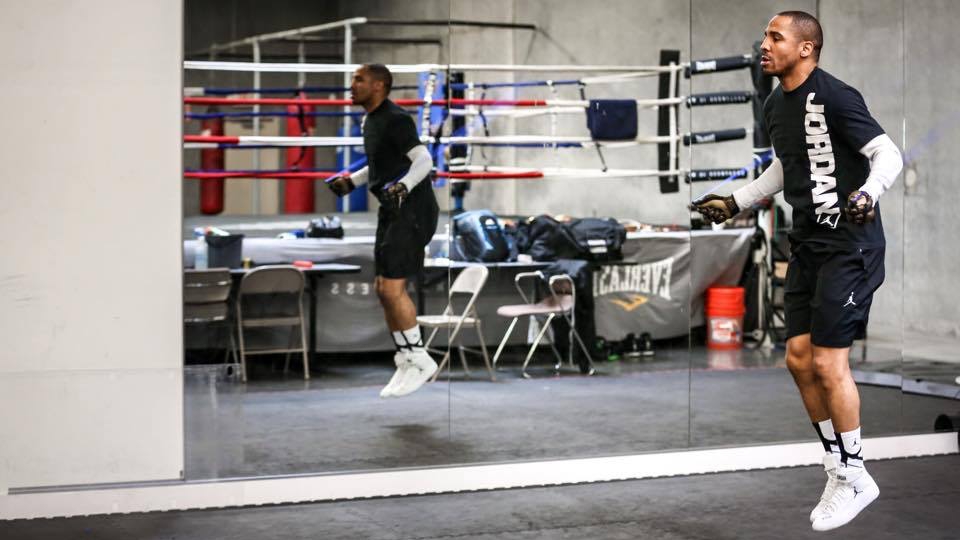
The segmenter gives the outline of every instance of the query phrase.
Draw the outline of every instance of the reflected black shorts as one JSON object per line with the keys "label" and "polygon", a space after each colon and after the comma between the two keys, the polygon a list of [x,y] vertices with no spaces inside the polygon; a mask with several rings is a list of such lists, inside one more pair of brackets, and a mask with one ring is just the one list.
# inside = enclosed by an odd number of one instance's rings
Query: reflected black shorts
{"label": "reflected black shorts", "polygon": [[430,180],[426,179],[416,186],[398,209],[382,201],[378,214],[375,248],[375,263],[376,275],[393,279],[406,278],[416,275],[423,267],[424,249],[433,237],[437,225],[439,212],[437,203]]}
{"label": "reflected black shorts", "polygon": [[813,346],[844,348],[852,345],[853,339],[864,339],[873,295],[884,279],[884,247],[866,248],[831,246],[808,243],[802,243],[792,249],[786,277],[785,298],[787,339],[810,332]]}

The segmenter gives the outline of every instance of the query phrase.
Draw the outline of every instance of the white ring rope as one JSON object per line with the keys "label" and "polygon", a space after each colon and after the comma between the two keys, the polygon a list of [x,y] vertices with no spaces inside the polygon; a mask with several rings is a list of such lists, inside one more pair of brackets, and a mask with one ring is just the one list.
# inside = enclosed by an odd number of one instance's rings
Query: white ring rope
{"label": "white ring rope", "polygon": [[[560,144],[578,144],[584,147],[592,147],[598,145],[605,147],[624,147],[642,144],[656,144],[679,140],[682,135],[642,136],[631,140],[617,141],[598,141],[586,136],[503,135],[505,136],[461,136],[440,138],[441,144],[541,144],[545,146],[555,143]],[[345,146],[363,146],[363,137],[300,137],[278,136],[238,136],[235,142],[226,142],[221,144],[232,144],[240,147],[265,145],[276,146],[303,146],[322,147]],[[183,143],[183,149],[209,148],[216,148],[218,143],[214,142],[199,141]],[[421,137],[421,141],[426,144],[436,142],[433,137]]]}
{"label": "white ring rope", "polygon": [[501,136],[485,136],[445,137],[441,138],[441,143],[456,144],[542,144],[547,145],[555,143],[560,144],[569,143],[580,144],[587,147],[598,145],[606,147],[633,146],[639,144],[647,144],[666,143],[672,140],[679,140],[681,135],[647,136],[640,136],[632,140],[620,141],[597,141],[587,136],[553,136],[531,135],[505,135]]}
{"label": "white ring rope", "polygon": [[[500,64],[393,64],[386,66],[394,73],[425,73],[433,71],[494,72],[574,72],[597,73],[620,73],[635,77],[645,77],[684,70],[684,65],[664,66],[577,65],[528,65]],[[202,61],[183,61],[183,68],[189,70],[202,70],[248,72],[270,72],[351,73],[363,64],[327,64]]]}
{"label": "white ring rope", "polygon": [[534,171],[543,173],[544,177],[575,178],[616,178],[639,177],[652,177],[684,174],[688,171],[680,169],[669,170],[639,169],[608,169],[604,171],[600,169],[553,167],[546,168],[506,166],[483,166],[472,165],[463,167],[452,167],[451,172],[477,172],[522,173]]}

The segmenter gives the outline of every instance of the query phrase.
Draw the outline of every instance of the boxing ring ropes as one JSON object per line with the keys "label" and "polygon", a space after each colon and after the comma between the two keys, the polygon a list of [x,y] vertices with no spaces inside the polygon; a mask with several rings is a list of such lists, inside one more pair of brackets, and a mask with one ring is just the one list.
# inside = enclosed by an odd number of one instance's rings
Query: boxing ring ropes
{"label": "boxing ring ropes", "polygon": [[[305,42],[316,34],[342,29],[343,65],[349,65],[353,63],[354,27],[367,25],[402,26],[440,26],[448,28],[452,26],[538,31],[538,27],[533,24],[451,19],[414,20],[381,19],[362,17],[354,17],[338,21],[257,35],[225,43],[215,43],[205,50],[210,61],[214,61],[219,53],[240,48],[251,47],[252,64],[259,64],[262,58],[262,43],[294,39],[298,41],[298,66],[306,65]],[[343,133],[351,133],[351,116],[349,112],[349,105],[344,105],[342,127]],[[261,85],[261,70],[252,70],[253,74],[253,92],[258,98]],[[255,136],[260,134],[259,105],[254,105],[253,130]],[[297,87],[304,87],[307,70],[295,68],[289,71],[298,73]],[[259,189],[252,192],[254,213],[259,213]],[[343,71],[342,83],[345,88],[350,86],[352,76],[350,71]],[[351,163],[351,148],[345,145],[342,149],[345,164]],[[260,170],[260,154],[258,150],[253,153],[253,169]],[[385,39],[380,42],[420,42],[424,40],[394,39]],[[345,199],[345,210],[349,211],[349,199]]]}
{"label": "boxing ring ropes", "polygon": [[[679,72],[689,75],[749,67],[754,63],[750,54],[691,63],[648,66],[423,64],[389,66],[393,73],[431,74],[428,81],[435,81],[437,72],[551,72],[608,73],[574,80],[484,84],[470,83],[456,85],[471,92],[479,88],[502,87],[547,86],[553,89],[562,84],[576,84],[581,90],[588,85],[612,84],[650,76],[665,77],[670,94],[662,98],[634,100],[638,108],[667,109],[668,127],[666,134],[616,141],[599,141],[587,136],[527,135],[483,136],[433,136],[430,132],[430,110],[435,107],[445,107],[450,117],[499,117],[524,118],[545,115],[553,117],[551,128],[555,132],[557,114],[583,114],[590,104],[589,100],[535,99],[396,99],[398,106],[421,107],[421,137],[425,144],[456,145],[498,145],[558,147],[623,147],[641,144],[658,144],[667,151],[669,169],[609,169],[604,165],[602,169],[527,168],[469,164],[469,159],[437,175],[455,180],[480,180],[561,177],[631,177],[688,175],[688,180],[710,180],[746,177],[746,169],[683,170],[678,167],[678,145],[704,144],[744,138],[754,130],[745,128],[682,134],[678,132],[677,107],[684,103],[687,107],[750,103],[756,94],[752,91],[717,92],[684,96],[677,96]],[[255,135],[249,136],[221,136],[187,135],[184,140],[185,149],[226,148],[262,148],[330,146],[344,148],[363,145],[360,137],[268,137]],[[253,106],[254,132],[258,127],[261,106],[296,106],[343,107],[344,122],[349,122],[351,101],[346,99],[264,98],[208,97],[209,89],[187,89],[186,105]],[[185,69],[229,71],[321,73],[351,73],[359,66],[347,64],[293,64],[187,61]],[[255,171],[187,171],[187,178],[322,178],[338,171],[288,171],[262,172]],[[481,109],[484,107],[513,107],[509,109]],[[266,90],[254,87],[255,94]]]}

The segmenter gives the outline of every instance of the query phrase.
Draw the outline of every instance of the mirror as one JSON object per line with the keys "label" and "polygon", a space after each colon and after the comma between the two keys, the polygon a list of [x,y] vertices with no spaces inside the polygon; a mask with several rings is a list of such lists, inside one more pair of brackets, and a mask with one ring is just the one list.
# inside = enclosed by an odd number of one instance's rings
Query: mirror
{"label": "mirror", "polygon": [[[366,163],[360,128],[362,109],[337,100],[349,99],[353,69],[342,69],[346,63],[379,63],[396,65],[391,96],[418,122],[423,109],[418,102],[430,77],[442,69],[418,69],[418,65],[441,65],[448,60],[448,9],[446,2],[423,1],[392,5],[372,1],[266,4],[227,4],[194,0],[186,3],[185,133],[190,136],[184,152],[184,265],[191,268],[205,257],[208,267],[233,266],[227,320],[185,326],[186,478],[191,479],[264,476],[434,465],[444,461],[449,419],[445,383],[432,384],[404,400],[382,399],[378,395],[394,374],[394,346],[374,284],[378,201],[362,188],[338,200],[322,182],[344,168],[355,172]],[[247,287],[260,266],[304,261],[305,290],[302,302],[284,302],[275,282]],[[287,64],[291,67],[246,71],[208,62]],[[219,231],[245,235],[226,260]],[[411,277],[406,293],[414,299],[432,296]],[[236,359],[228,352],[234,348],[246,351],[246,382]],[[194,230],[209,230],[197,258]],[[302,349],[306,348],[311,378],[305,379]],[[289,323],[285,329],[266,326],[279,321]],[[299,338],[299,325],[306,327],[305,340]],[[292,143],[287,137],[309,137]],[[238,332],[243,318],[243,341]]]}
{"label": "mirror", "polygon": [[[407,283],[433,358],[442,368],[436,379],[406,399],[380,400],[376,395],[393,373],[392,349],[373,282],[374,198],[361,199],[362,190],[339,202],[314,180],[313,213],[281,213],[300,197],[274,180],[227,179],[190,173],[184,181],[185,265],[193,265],[194,227],[214,226],[245,235],[242,254],[257,263],[313,259],[317,262],[357,265],[356,273],[316,272],[305,311],[316,356],[307,382],[296,360],[285,375],[283,354],[257,361],[244,385],[230,362],[221,360],[230,333],[187,333],[187,478],[211,478],[601,456],[683,448],[807,441],[815,437],[785,360],[784,295],[792,210],[780,194],[761,211],[721,228],[705,224],[687,206],[707,193],[728,194],[754,177],[767,149],[756,93],[765,95],[779,83],[756,74],[757,40],[781,2],[758,1],[732,15],[724,4],[697,0],[598,10],[576,3],[421,1],[401,7],[369,1],[335,3],[338,9],[316,15],[307,4],[271,19],[265,7],[232,8],[243,29],[217,23],[207,2],[188,2],[185,37],[188,60],[250,62],[254,54],[249,44],[211,50],[211,45],[265,33],[377,14],[352,26],[346,50],[343,28],[261,43],[259,61],[322,64],[375,61],[412,67],[396,71],[393,98],[431,99],[430,108],[415,100],[407,106],[437,168],[432,188],[441,210],[422,273]],[[916,392],[935,383],[948,385],[950,340],[905,341],[922,326],[946,337],[947,300],[940,316],[924,315],[923,287],[933,287],[920,264],[933,226],[910,226],[907,215],[924,215],[920,197],[928,197],[948,145],[929,143],[931,133],[949,139],[936,121],[952,118],[940,100],[905,100],[907,88],[929,78],[918,52],[936,11],[890,0],[868,13],[849,3],[811,1],[788,7],[817,14],[826,37],[821,68],[861,91],[872,115],[911,161],[906,174],[882,198],[886,280],[873,297],[866,340],[856,340],[848,358],[860,395],[865,437],[930,430],[934,413],[949,412],[952,403]],[[187,134],[200,135],[204,122],[221,118],[230,145],[223,165],[204,161],[201,147],[184,151],[187,171],[290,170],[303,152],[263,147],[251,134],[272,137],[289,133],[334,137],[348,122],[357,138],[357,108],[278,109],[248,101],[233,117],[195,101],[187,111]],[[309,97],[338,99],[347,83],[343,72],[259,73],[190,68],[184,82],[197,96],[252,97],[251,84],[266,89],[324,88]],[[346,239],[278,239],[324,214],[338,216]],[[356,161],[360,148],[314,148],[314,166],[299,168],[339,170]],[[218,180],[224,184],[221,215],[204,215],[202,202]],[[614,13],[638,20],[653,12],[657,24],[609,24]],[[582,261],[557,266],[556,258]],[[944,341],[938,353],[926,346]]]}
{"label": "mirror", "polygon": [[950,205],[942,194],[951,187],[956,158],[952,148],[957,139],[957,108],[939,98],[941,85],[949,85],[958,77],[954,70],[942,70],[923,53],[932,46],[936,38],[937,48],[957,39],[951,34],[939,39],[938,33],[956,11],[956,6],[946,2],[920,4],[905,2],[903,8],[905,107],[904,142],[905,173],[898,179],[904,223],[902,234],[902,281],[901,285],[902,333],[904,337],[903,394],[903,425],[906,433],[927,433],[934,429],[957,430],[960,426],[960,372],[956,362],[957,352],[956,308],[952,298],[952,255],[947,247],[955,244],[951,229],[943,226],[937,216]]}

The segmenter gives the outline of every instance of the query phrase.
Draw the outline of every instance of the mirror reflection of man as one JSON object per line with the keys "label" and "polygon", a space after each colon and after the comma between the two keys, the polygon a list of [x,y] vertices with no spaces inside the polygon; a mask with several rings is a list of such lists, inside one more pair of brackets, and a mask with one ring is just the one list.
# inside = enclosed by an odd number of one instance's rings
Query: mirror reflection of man
{"label": "mirror reflection of man", "polygon": [[415,306],[406,290],[407,279],[422,270],[425,249],[437,228],[438,206],[429,177],[433,164],[430,154],[419,138],[413,118],[388,98],[392,85],[392,74],[383,64],[365,64],[355,71],[350,90],[353,103],[363,107],[366,112],[361,126],[368,165],[351,175],[336,176],[326,182],[337,196],[345,196],[358,186],[367,183],[370,191],[380,202],[375,247],[375,288],[384,312],[385,319],[397,349],[394,359],[397,370],[379,395],[384,398],[405,396],[419,389],[437,370],[437,365],[424,348],[420,329],[417,323]]}
{"label": "mirror reflection of man", "polygon": [[845,525],[880,495],[878,487],[864,467],[860,431],[860,398],[849,368],[849,351],[854,339],[864,339],[873,294],[883,281],[885,240],[877,201],[891,187],[902,167],[901,153],[868,111],[860,92],[817,67],[824,36],[818,20],[811,15],[796,10],[779,13],[767,25],[761,47],[761,68],[765,74],[779,77],[780,84],[764,103],[764,119],[777,157],[759,178],[728,196],[709,195],[694,203],[698,211],[716,223],[723,222],[762,198],[783,190],[785,199],[793,207],[793,227],[790,234],[791,254],[786,281],[787,365],[796,383],[809,416],[826,452],[823,462],[827,477],[826,488],[810,516],[814,530],[824,531]]}

